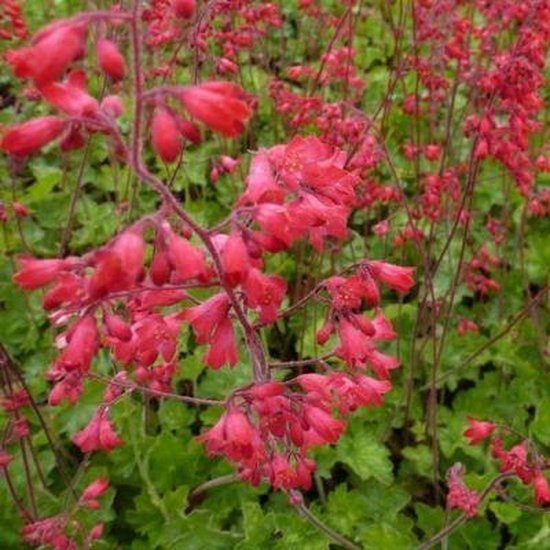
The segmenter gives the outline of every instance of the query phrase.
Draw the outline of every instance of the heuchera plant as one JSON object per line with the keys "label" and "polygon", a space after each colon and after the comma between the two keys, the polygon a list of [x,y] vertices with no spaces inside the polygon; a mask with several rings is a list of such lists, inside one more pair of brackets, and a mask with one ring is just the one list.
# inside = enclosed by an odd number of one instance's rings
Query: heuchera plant
{"label": "heuchera plant", "polygon": [[[400,303],[417,283],[416,267],[391,263],[380,257],[362,257],[323,280],[297,302],[289,303],[287,278],[272,268],[280,254],[303,242],[317,254],[347,242],[352,215],[369,208],[407,200],[382,132],[374,131],[374,119],[354,107],[365,89],[351,44],[332,47],[320,57],[321,67],[292,65],[286,78],[271,81],[268,95],[293,136],[283,143],[249,152],[249,159],[223,155],[212,163],[211,182],[250,163],[228,217],[209,226],[197,222],[170,186],[149,165],[151,151],[160,163],[180,165],[187,145],[200,143],[206,130],[229,140],[241,136],[255,113],[257,98],[229,79],[238,72],[239,53],[283,23],[278,5],[243,2],[207,2],[198,18],[194,0],[133,2],[131,7],[85,12],[53,22],[36,32],[27,46],[8,51],[5,57],[14,75],[28,83],[27,95],[36,99],[44,113],[6,128],[0,143],[15,173],[47,145],[65,152],[84,149],[91,134],[102,137],[112,151],[113,158],[158,195],[158,208],[133,222],[100,247],[79,256],[48,258],[19,255],[14,281],[25,291],[43,290],[42,305],[56,333],[57,358],[44,372],[49,385],[48,405],[77,404],[90,380],[106,384],[102,402],[97,402],[87,425],[71,437],[81,453],[114,452],[124,444],[110,413],[123,400],[136,393],[218,409],[217,421],[198,436],[209,456],[222,456],[234,465],[238,478],[255,486],[265,481],[285,494],[317,528],[320,524],[305,506],[302,491],[310,491],[316,466],[310,450],[339,442],[350,416],[361,407],[381,407],[392,388],[391,376],[401,360],[385,352],[384,343],[399,336],[383,310],[390,300]],[[482,163],[491,158],[510,172],[531,216],[546,216],[550,202],[547,192],[534,189],[534,174],[550,170],[547,157],[530,158],[525,149],[530,135],[538,131],[544,50],[550,40],[550,7],[547,2],[471,2],[487,22],[504,16],[504,26],[516,26],[516,42],[502,50],[495,46],[496,23],[477,25],[456,8],[463,3],[450,0],[414,2],[415,49],[400,52],[399,67],[381,110],[391,109],[391,92],[404,70],[416,73],[417,93],[407,96],[400,108],[412,120],[435,120],[449,110],[449,82],[439,74],[451,67],[470,89],[476,112],[465,117],[463,131],[472,144],[468,161],[445,165],[452,143],[450,125],[428,143],[406,142],[400,152],[418,174],[417,201],[406,209],[406,223],[393,234],[396,249],[411,244],[422,253],[427,281],[420,307],[431,328],[452,304],[460,282],[482,300],[501,289],[495,275],[505,260],[484,245],[468,247],[465,237],[448,305],[435,300],[433,276],[458,228],[467,233],[473,214],[473,187]],[[474,446],[490,438],[492,456],[499,462],[501,475],[482,492],[467,487],[460,463],[448,470],[447,509],[459,508],[462,514],[422,547],[431,547],[477,513],[484,498],[506,478],[513,477],[532,487],[537,506],[550,503],[546,460],[529,438],[495,422],[470,419],[465,435]],[[84,512],[97,510],[110,482],[102,476],[76,495],[74,506],[65,513],[42,518],[35,506],[27,508],[10,485],[15,503],[26,522],[22,535],[26,544],[60,549],[83,548],[103,535],[101,522],[87,531],[80,519]],[[183,328],[188,328],[204,351],[202,361],[208,369],[229,369],[241,362],[250,366],[249,381],[220,400],[174,392]],[[209,41],[224,45],[214,64],[220,79],[182,84],[171,80],[175,56],[154,69],[163,82],[151,86],[142,66],[143,49],[175,43],[190,34],[196,56],[208,56]],[[325,319],[315,338],[321,355],[280,362],[267,348],[265,332],[314,301],[324,307]],[[12,420],[12,434],[1,443],[0,468],[10,484],[11,445],[29,435],[24,409],[32,402],[26,390],[7,391],[3,406]],[[343,18],[335,19],[314,2],[301,1],[301,15],[342,29],[356,3],[347,1]],[[440,256],[430,263],[429,237],[450,218],[450,236]],[[15,2],[2,5],[19,39],[28,34]],[[313,93],[322,85],[345,89],[342,101],[328,102]],[[489,216],[485,224],[498,250],[505,233],[500,220]],[[97,98],[87,89],[88,76],[100,71],[106,84]],[[462,336],[480,331],[475,321],[461,317],[456,330]],[[372,173],[384,161],[395,181],[383,185]],[[439,346],[433,329],[435,363],[439,362],[449,327],[447,315]],[[115,366],[109,378],[96,369],[99,357],[109,357]],[[384,239],[394,221],[381,218],[371,230]],[[344,547],[357,547],[322,524],[319,528]],[[15,216],[27,216],[25,205],[13,202]],[[470,37],[478,41],[479,59],[470,51]],[[237,12],[243,18],[242,26],[229,25]],[[484,65],[485,55],[494,55],[494,65]],[[514,446],[505,445],[502,437],[515,437]],[[130,130],[120,120],[125,111]],[[290,83],[301,83],[301,94]]]}
{"label": "heuchera plant", "polygon": [[[316,337],[323,346],[334,332],[339,343],[320,358],[309,359],[304,363],[321,366],[321,372],[300,375],[285,382],[273,380],[271,363],[260,331],[296,310],[281,309],[287,286],[283,277],[265,272],[265,257],[287,249],[300,239],[308,239],[315,249],[322,250],[326,240],[346,240],[348,219],[360,200],[362,182],[356,170],[347,168],[348,156],[340,149],[314,137],[301,137],[253,154],[245,188],[229,217],[212,229],[198,225],[164,183],[148,170],[142,156],[144,137],[163,162],[176,162],[183,152],[184,141],[199,133],[197,122],[228,138],[240,135],[252,113],[251,97],[231,82],[213,81],[190,86],[166,85],[144,90],[140,64],[142,11],[137,1],[133,11],[92,12],[52,23],[34,36],[31,46],[9,52],[7,59],[17,76],[31,80],[42,97],[58,114],[43,116],[13,126],[5,132],[0,147],[18,163],[56,139],[63,150],[82,148],[85,134],[100,133],[110,140],[120,162],[127,163],[141,180],[158,192],[162,201],[158,211],[137,221],[102,247],[81,257],[45,260],[22,255],[14,279],[23,290],[46,289],[42,304],[57,332],[58,357],[45,374],[52,384],[48,402],[53,407],[65,400],[77,403],[87,379],[95,376],[92,362],[102,348],[108,349],[120,370],[112,379],[90,423],[72,439],[82,452],[111,451],[122,444],[108,413],[120,399],[136,390],[168,398],[176,369],[180,326],[189,323],[198,343],[205,346],[204,363],[211,368],[234,367],[241,354],[250,365],[250,384],[234,391],[221,403],[184,395],[185,402],[215,404],[225,409],[217,423],[200,437],[210,455],[222,455],[235,464],[240,477],[255,485],[263,480],[289,493],[293,502],[301,505],[299,489],[310,489],[315,463],[307,453],[312,446],[336,443],[345,429],[347,416],[360,407],[382,405],[384,394],[391,390],[390,373],[400,361],[378,350],[378,342],[397,337],[381,306],[380,284],[405,295],[414,284],[413,269],[366,258],[320,284],[309,297],[328,304],[327,321]],[[130,26],[134,78],[133,133],[128,143],[116,122],[123,109],[123,98],[116,94],[98,100],[87,93],[85,70],[73,68],[73,63],[87,53],[87,34],[125,25]],[[61,548],[76,547],[68,537],[69,517],[30,520],[23,533],[27,543]],[[111,81],[125,78],[128,63],[114,42],[104,37],[96,39],[96,64]],[[90,507],[108,485],[99,481],[84,491],[78,505]],[[173,17],[189,17],[193,8],[175,2]],[[208,289],[212,296],[198,301],[193,295],[193,289]],[[144,122],[150,116],[150,135],[145,137]],[[85,535],[90,541],[99,536],[99,528]],[[340,367],[326,363],[329,358],[339,358]],[[363,313],[366,306],[374,315]]]}

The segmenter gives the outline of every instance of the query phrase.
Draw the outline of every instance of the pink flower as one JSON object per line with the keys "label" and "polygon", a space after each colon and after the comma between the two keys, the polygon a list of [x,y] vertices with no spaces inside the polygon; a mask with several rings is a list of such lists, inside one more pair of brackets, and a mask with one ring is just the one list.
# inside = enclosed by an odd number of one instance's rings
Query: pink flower
{"label": "pink flower", "polygon": [[235,286],[242,283],[246,278],[251,267],[251,263],[246,245],[240,234],[232,233],[225,242],[222,252],[222,262],[224,273],[224,277],[230,286]]}
{"label": "pink flower", "polygon": [[270,462],[269,467],[269,472],[270,482],[275,489],[280,488],[286,490],[293,489],[296,485],[296,473],[292,468],[286,456],[279,453],[275,453]]}
{"label": "pink flower", "polygon": [[238,355],[233,327],[232,323],[228,317],[219,323],[211,338],[210,347],[204,358],[205,364],[215,369],[219,369],[227,362],[232,368],[238,361]]}
{"label": "pink flower", "polygon": [[496,424],[491,422],[481,421],[476,420],[472,417],[468,418],[469,427],[464,431],[464,436],[470,439],[469,444],[472,445],[478,445],[482,441],[488,437],[494,432],[496,428]]}
{"label": "pink flower", "polygon": [[338,331],[340,339],[340,344],[335,351],[335,354],[341,358],[351,367],[359,367],[364,365],[367,359],[372,353],[374,348],[370,338],[364,334],[365,333],[348,320],[344,318],[339,321]]}
{"label": "pink flower", "polygon": [[176,17],[184,19],[190,19],[193,15],[195,11],[196,7],[196,0],[172,0],[172,6]]}
{"label": "pink flower", "polygon": [[151,124],[151,131],[152,145],[155,151],[163,161],[170,163],[175,162],[180,156],[183,147],[181,134],[175,119],[165,108],[157,108],[154,113]]}
{"label": "pink flower", "polygon": [[105,38],[102,38],[97,41],[96,47],[97,57],[101,68],[104,73],[114,80],[119,80],[124,78],[126,70],[124,57],[123,56],[115,43]]}
{"label": "pink flower", "polygon": [[239,200],[239,205],[265,203],[282,203],[286,194],[284,188],[276,182],[271,164],[265,150],[260,150],[252,159],[246,181],[246,191]]}
{"label": "pink flower", "polygon": [[369,365],[379,378],[388,379],[391,374],[388,372],[399,367],[400,363],[398,358],[382,353],[375,349],[371,349],[366,358]]}
{"label": "pink flower", "polygon": [[534,475],[533,480],[533,484],[535,495],[535,500],[538,505],[543,506],[550,504],[550,487],[547,479],[543,471],[537,470]]}
{"label": "pink flower", "polygon": [[375,332],[373,338],[376,340],[394,340],[397,336],[390,321],[386,318],[382,310],[377,310],[375,318],[372,322]]}
{"label": "pink flower", "polygon": [[277,318],[278,311],[286,291],[286,284],[285,280],[277,276],[268,276],[264,274],[256,268],[251,268],[243,285],[243,289],[246,296],[247,303],[250,308],[259,309],[259,318],[262,323],[273,323]]}
{"label": "pink flower", "polygon": [[109,336],[127,342],[132,339],[132,331],[129,325],[120,317],[114,314],[106,313],[104,316],[103,320],[108,332]]}
{"label": "pink flower", "polygon": [[73,259],[38,259],[28,256],[19,256],[18,261],[20,268],[18,272],[13,276],[13,280],[23,289],[28,290],[36,289],[47,285],[55,280],[61,272],[75,265]]}
{"label": "pink flower", "polygon": [[67,125],[64,119],[54,116],[43,116],[28,121],[11,127],[4,135],[0,144],[0,148],[9,154],[19,156],[26,156],[40,149],[61,135]]}
{"label": "pink flower", "polygon": [[332,417],[328,412],[318,407],[308,405],[304,405],[303,410],[305,420],[312,430],[317,433],[320,438],[326,443],[335,443],[340,437],[345,427],[345,423]]}
{"label": "pink flower", "polygon": [[100,408],[96,413],[90,422],[85,428],[74,435],[72,439],[73,443],[79,447],[82,453],[86,453],[100,450],[108,453],[118,446],[122,444],[122,440],[118,436],[114,430],[112,425],[108,418],[108,408]]}
{"label": "pink flower", "polygon": [[79,500],[80,504],[94,510],[100,508],[100,504],[96,499],[105,493],[109,487],[109,483],[108,479],[104,478],[98,478],[87,487],[83,492]]}
{"label": "pink flower", "polygon": [[195,247],[186,239],[177,235],[170,230],[166,230],[166,241],[168,258],[175,271],[177,282],[185,282],[195,278],[202,279],[208,279],[210,272],[205,261],[203,251]]}
{"label": "pink flower", "polygon": [[229,82],[213,81],[182,89],[177,96],[189,114],[205,124],[213,130],[227,137],[235,137],[244,131],[246,121],[251,117],[251,110],[243,99],[244,93],[241,88]]}
{"label": "pink flower", "polygon": [[109,293],[132,288],[143,275],[143,271],[145,251],[145,243],[140,233],[136,230],[128,229],[122,233],[106,246],[94,254],[93,262],[95,270],[89,282],[88,292],[93,300],[102,297]]}
{"label": "pink flower", "polygon": [[245,414],[236,407],[231,404],[226,411],[215,425],[203,435],[198,437],[197,440],[206,444],[207,452],[212,455],[223,455],[235,462],[242,462],[253,465],[257,463],[264,454],[263,446],[259,435],[256,429]]}
{"label": "pink flower", "polygon": [[229,308],[229,301],[226,293],[218,293],[199,305],[184,310],[180,315],[182,319],[190,323],[194,330],[197,343],[202,344],[211,342],[213,334],[219,324],[227,319]]}
{"label": "pink flower", "polygon": [[66,371],[78,370],[82,374],[88,372],[93,358],[99,349],[99,335],[95,318],[91,315],[86,315],[70,328],[66,336],[68,343],[56,361],[55,366]]}
{"label": "pink flower", "polygon": [[372,277],[383,282],[396,291],[404,294],[408,292],[414,284],[414,280],[412,276],[415,268],[411,267],[404,267],[395,265],[380,261],[373,261],[365,262],[372,275]]}
{"label": "pink flower", "polygon": [[474,517],[478,514],[479,496],[476,491],[470,489],[465,485],[463,480],[464,470],[460,464],[456,464],[448,471],[448,481],[449,491],[447,495],[447,505],[448,509],[459,508],[469,517]]}
{"label": "pink flower", "polygon": [[37,34],[31,47],[9,52],[6,57],[8,64],[12,66],[15,75],[21,78],[31,78],[38,87],[49,83],[61,77],[71,62],[81,55],[84,45],[86,26],[65,21],[58,21],[46,27]]}
{"label": "pink flower", "polygon": [[69,74],[66,82],[60,83],[54,82],[41,87],[40,90],[45,100],[57,109],[66,114],[72,117],[93,116],[98,110],[99,106],[98,101],[86,92],[85,75],[82,71],[74,71]]}

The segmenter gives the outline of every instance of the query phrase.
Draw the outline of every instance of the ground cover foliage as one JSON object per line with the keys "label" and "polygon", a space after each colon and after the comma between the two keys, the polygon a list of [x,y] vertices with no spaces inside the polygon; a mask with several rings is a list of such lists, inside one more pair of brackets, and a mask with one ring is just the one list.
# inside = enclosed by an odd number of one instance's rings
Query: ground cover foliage
{"label": "ground cover foliage", "polygon": [[550,392],[548,356],[549,176],[547,52],[550,41],[550,2],[541,0],[289,1],[269,3],[243,0],[58,1],[2,0],[0,6],[2,160],[0,164],[0,386],[0,547],[177,549],[336,548],[550,548],[549,486]]}

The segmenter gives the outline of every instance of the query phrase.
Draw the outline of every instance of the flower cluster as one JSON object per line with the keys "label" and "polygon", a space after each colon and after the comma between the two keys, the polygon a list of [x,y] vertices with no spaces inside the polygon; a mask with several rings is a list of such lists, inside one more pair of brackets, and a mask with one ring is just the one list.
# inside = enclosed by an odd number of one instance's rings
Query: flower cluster
{"label": "flower cluster", "polygon": [[[534,492],[534,501],[541,506],[550,506],[550,485],[544,472],[550,465],[537,451],[533,444],[526,439],[506,450],[501,435],[494,435],[499,426],[493,422],[477,420],[473,418],[468,419],[469,426],[463,435],[469,439],[470,445],[478,445],[487,439],[491,439],[490,444],[493,457],[499,461],[501,474],[508,474],[518,478],[525,485],[532,485]],[[464,469],[462,465],[457,464],[448,471],[448,484],[447,505],[449,509],[457,508],[462,510],[469,518],[477,515],[480,502],[480,495],[466,486],[463,481]],[[503,426],[502,431],[506,434],[511,432]]]}

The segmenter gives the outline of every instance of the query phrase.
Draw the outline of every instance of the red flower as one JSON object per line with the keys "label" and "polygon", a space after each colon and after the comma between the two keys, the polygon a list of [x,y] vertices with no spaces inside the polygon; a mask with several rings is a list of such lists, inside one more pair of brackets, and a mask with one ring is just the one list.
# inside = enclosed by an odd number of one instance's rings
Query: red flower
{"label": "red flower", "polygon": [[96,413],[88,425],[82,430],[73,436],[72,440],[74,444],[78,446],[82,453],[86,453],[99,450],[109,452],[118,446],[122,444],[122,440],[118,436],[114,430],[111,423],[108,418],[108,408],[100,408]]}
{"label": "red flower", "polygon": [[47,102],[62,112],[72,117],[88,116],[92,115],[98,111],[99,105],[96,99],[89,95],[86,90],[84,74],[80,71],[74,71],[69,76],[66,82],[61,83],[55,82],[41,87],[40,91]]}
{"label": "red flower", "polygon": [[155,151],[163,161],[170,163],[175,162],[180,156],[182,149],[182,144],[181,135],[174,117],[164,108],[157,108],[154,113],[151,125],[151,130],[152,144]]}
{"label": "red flower", "polygon": [[89,282],[88,292],[91,298],[96,299],[109,293],[127,289],[133,287],[142,276],[145,251],[145,244],[140,232],[130,229],[125,231],[117,237],[108,245],[96,253],[93,262],[96,269]]}
{"label": "red flower", "polygon": [[350,367],[358,367],[363,366],[373,350],[373,346],[370,338],[366,336],[363,332],[347,319],[341,319],[339,323],[338,330],[340,338],[340,344],[335,351],[336,355],[343,359]]}
{"label": "red flower", "polygon": [[241,88],[229,82],[213,81],[182,89],[178,96],[184,107],[190,115],[202,122],[215,131],[227,137],[235,137],[244,131],[245,124],[251,115],[251,110],[243,99],[244,93]]}
{"label": "red flower", "polygon": [[219,323],[211,338],[210,347],[204,358],[205,364],[215,369],[219,369],[227,362],[232,368],[238,361],[238,355],[232,323],[228,317]]}
{"label": "red flower", "polygon": [[390,374],[389,371],[398,368],[401,362],[395,357],[381,353],[375,349],[372,349],[367,356],[367,361],[372,370],[376,373],[377,376],[383,379],[388,379]]}
{"label": "red flower", "polygon": [[281,277],[275,276],[267,276],[257,269],[253,267],[249,272],[248,276],[243,286],[243,289],[247,299],[247,303],[250,308],[259,309],[259,318],[262,323],[273,323],[277,318],[278,311],[286,290],[286,282]]}
{"label": "red flower", "polygon": [[175,15],[180,18],[185,19],[190,19],[193,15],[196,8],[196,4],[195,0],[172,0],[172,6],[174,10]]}
{"label": "red flower", "polygon": [[216,329],[218,325],[227,319],[229,307],[229,301],[226,293],[218,293],[200,305],[189,308],[183,311],[179,316],[184,320],[189,322],[193,328],[196,336],[197,343],[202,344],[212,341],[213,333]]}
{"label": "red flower", "polygon": [[132,332],[130,326],[118,316],[107,312],[104,316],[103,320],[108,332],[109,336],[110,336],[119,340],[127,342],[131,340],[132,336]]}
{"label": "red flower", "polygon": [[36,86],[45,85],[59,78],[65,71],[71,62],[81,55],[84,46],[85,26],[81,24],[69,23],[65,21],[59,21],[45,28],[35,37],[33,46],[14,51],[8,52],[6,59],[13,69],[16,76],[23,78],[32,78]]}
{"label": "red flower", "polygon": [[207,266],[205,261],[203,252],[191,244],[188,240],[177,235],[170,230],[166,232],[167,234],[167,243],[168,258],[175,271],[176,279],[174,282],[184,282],[195,278],[204,279],[208,278],[210,271]]}
{"label": "red flower", "polygon": [[305,420],[310,427],[324,443],[334,443],[339,439],[345,428],[345,423],[332,417],[328,412],[318,407],[308,405],[304,405],[303,410]]}
{"label": "red flower", "polygon": [[550,487],[547,479],[543,471],[537,470],[534,475],[533,480],[533,485],[535,493],[535,500],[538,505],[545,506],[550,504]]}
{"label": "red flower", "polygon": [[124,57],[123,57],[116,44],[108,39],[103,38],[98,40],[96,48],[99,64],[104,73],[106,74],[114,80],[119,80],[124,78],[126,70]]}
{"label": "red flower", "polygon": [[99,349],[99,335],[95,318],[91,315],[86,315],[73,325],[66,336],[68,344],[56,361],[55,367],[60,368],[66,371],[79,370],[82,374],[88,372],[93,358]]}
{"label": "red flower", "polygon": [[70,258],[68,259],[38,259],[27,256],[21,256],[17,259],[20,266],[19,271],[13,276],[13,280],[23,289],[28,290],[36,289],[44,286],[56,280],[60,273],[74,265],[74,260]]}
{"label": "red flower", "polygon": [[396,291],[404,294],[408,292],[414,284],[414,280],[412,276],[415,268],[411,267],[404,267],[395,265],[380,261],[368,261],[366,264],[372,275],[372,277],[383,282]]}
{"label": "red flower", "polygon": [[111,117],[116,119],[121,116],[124,111],[124,106],[122,101],[118,95],[109,95],[104,98],[101,102],[100,106],[102,111]]}
{"label": "red flower", "polygon": [[251,265],[247,247],[244,241],[240,235],[233,233],[227,239],[223,247],[222,254],[222,261],[224,273],[224,277],[228,284],[235,286],[241,283],[247,278]]}
{"label": "red flower", "polygon": [[245,414],[234,406],[230,405],[228,409],[214,426],[204,434],[196,439],[206,444],[207,452],[212,455],[224,455],[232,461],[255,464],[260,457],[264,455],[263,446],[259,435],[256,429]]}
{"label": "red flower", "polygon": [[286,193],[283,187],[276,182],[268,156],[265,150],[260,150],[252,159],[246,181],[246,192],[239,198],[239,205],[250,204],[257,204],[265,202],[270,203],[282,203],[285,197]]}
{"label": "red flower", "polygon": [[2,449],[0,449],[0,470],[7,467],[10,463],[12,460],[12,456],[8,453]]}
{"label": "red flower", "polygon": [[457,464],[448,471],[448,479],[449,491],[447,497],[447,505],[448,509],[459,508],[470,518],[476,516],[478,512],[479,500],[479,496],[476,491],[470,489],[465,485],[463,480],[464,470],[460,464]]}
{"label": "red flower", "polygon": [[54,116],[43,116],[28,121],[11,127],[4,135],[0,144],[0,148],[11,155],[24,156],[28,155],[40,149],[61,135],[67,125],[64,119]]}
{"label": "red flower", "polygon": [[83,492],[78,502],[83,506],[85,506],[91,509],[100,509],[100,504],[96,499],[106,492],[109,487],[109,481],[105,478],[98,478],[87,487]]}
{"label": "red flower", "polygon": [[473,418],[468,418],[469,428],[464,431],[464,436],[470,439],[469,444],[472,445],[477,445],[492,434],[496,428],[496,424],[490,422],[482,421],[478,421]]}

